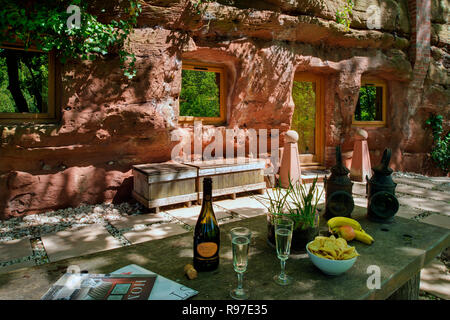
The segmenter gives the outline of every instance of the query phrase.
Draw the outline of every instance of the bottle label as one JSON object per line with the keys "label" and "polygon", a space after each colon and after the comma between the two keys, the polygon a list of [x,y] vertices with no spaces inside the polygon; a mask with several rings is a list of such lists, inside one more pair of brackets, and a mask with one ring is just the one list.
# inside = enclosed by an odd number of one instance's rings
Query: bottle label
{"label": "bottle label", "polygon": [[216,254],[218,247],[216,243],[212,242],[204,242],[197,245],[197,252],[203,257],[208,258],[213,256]]}

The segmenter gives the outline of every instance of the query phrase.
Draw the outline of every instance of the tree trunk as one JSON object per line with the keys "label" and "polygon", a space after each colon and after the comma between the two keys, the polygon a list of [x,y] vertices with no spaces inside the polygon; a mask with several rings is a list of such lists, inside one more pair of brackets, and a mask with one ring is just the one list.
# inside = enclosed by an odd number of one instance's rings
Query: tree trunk
{"label": "tree trunk", "polygon": [[19,112],[23,113],[24,112],[29,112],[28,106],[26,101],[20,88],[19,76],[18,73],[18,65],[17,56],[11,53],[7,53],[6,56],[7,71],[9,79],[9,83],[8,88],[15,102],[17,108]]}
{"label": "tree trunk", "polygon": [[28,68],[31,75],[32,80],[33,84],[31,89],[36,100],[36,108],[40,111],[38,112],[42,113],[42,102],[41,87],[39,79],[36,79],[36,78],[33,72],[34,71],[29,59],[24,57],[23,61],[27,68]]}

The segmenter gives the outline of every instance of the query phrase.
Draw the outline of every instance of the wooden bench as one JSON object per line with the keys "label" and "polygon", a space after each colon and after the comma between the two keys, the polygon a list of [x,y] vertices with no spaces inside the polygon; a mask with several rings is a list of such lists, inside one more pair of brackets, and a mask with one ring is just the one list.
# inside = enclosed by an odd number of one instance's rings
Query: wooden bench
{"label": "wooden bench", "polygon": [[213,197],[229,195],[234,199],[237,193],[257,190],[261,192],[267,187],[264,178],[265,160],[243,158],[238,159],[201,161],[179,164],[181,163],[171,162],[137,165],[133,166],[134,188],[133,193],[133,197],[145,206],[154,209],[157,213],[160,207],[178,203],[186,203],[189,207],[193,201],[197,202],[201,200],[203,195],[202,184],[202,179],[206,177],[211,177],[213,181]]}
{"label": "wooden bench", "polygon": [[257,159],[247,159],[217,160],[185,163],[197,169],[197,184],[196,189],[198,192],[199,200],[203,198],[203,187],[202,180],[206,177],[211,177],[213,182],[213,197],[227,195],[231,195],[234,200],[237,193],[252,191],[264,191],[266,187],[266,184],[264,180],[264,174],[265,162]]}
{"label": "wooden bench", "polygon": [[147,164],[137,165],[133,166],[134,189],[132,194],[135,199],[148,208],[155,208],[157,213],[160,207],[178,203],[186,203],[189,207],[192,201],[198,201],[198,193],[196,189],[197,171],[195,167],[185,165],[174,162],[165,162],[167,163]]}

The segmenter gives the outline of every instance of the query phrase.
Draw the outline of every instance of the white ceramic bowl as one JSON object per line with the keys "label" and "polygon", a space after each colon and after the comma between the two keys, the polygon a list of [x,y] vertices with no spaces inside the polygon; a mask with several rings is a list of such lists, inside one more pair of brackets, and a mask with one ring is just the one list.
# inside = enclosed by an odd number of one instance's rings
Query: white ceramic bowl
{"label": "white ceramic bowl", "polygon": [[314,254],[309,250],[309,246],[312,241],[306,245],[307,253],[313,264],[323,272],[328,275],[339,275],[345,272],[351,268],[356,261],[357,257],[345,260],[333,260],[325,258],[322,258]]}

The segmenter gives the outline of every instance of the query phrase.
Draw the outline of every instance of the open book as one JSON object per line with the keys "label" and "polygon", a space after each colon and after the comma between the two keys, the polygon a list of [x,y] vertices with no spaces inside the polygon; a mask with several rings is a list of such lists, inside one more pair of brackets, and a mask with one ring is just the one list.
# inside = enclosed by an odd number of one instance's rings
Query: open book
{"label": "open book", "polygon": [[143,268],[137,265],[132,264],[108,274],[82,274],[66,273],[52,286],[42,298],[42,300],[185,300],[199,293],[198,292]]}

